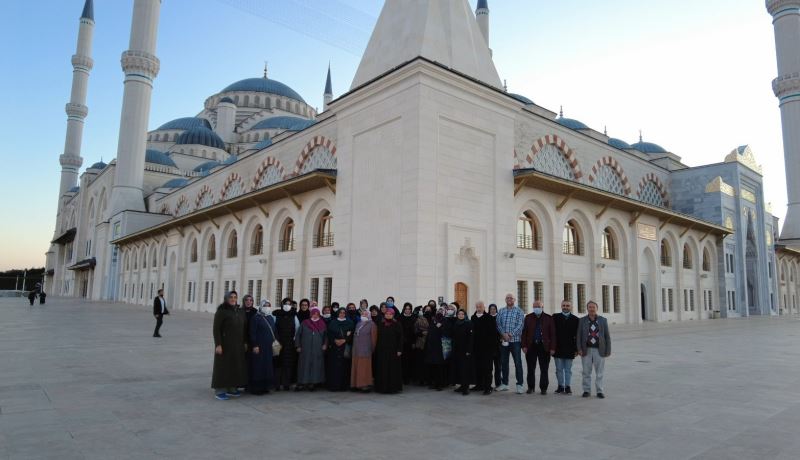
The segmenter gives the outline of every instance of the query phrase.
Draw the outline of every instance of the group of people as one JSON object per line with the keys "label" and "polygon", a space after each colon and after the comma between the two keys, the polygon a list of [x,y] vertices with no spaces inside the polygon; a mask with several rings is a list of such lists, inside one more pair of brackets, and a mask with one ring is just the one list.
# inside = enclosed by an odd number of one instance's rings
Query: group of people
{"label": "group of people", "polygon": [[532,312],[526,316],[511,293],[506,295],[504,308],[477,302],[471,318],[457,302],[437,305],[434,300],[415,308],[410,302],[397,309],[393,296],[378,305],[370,305],[366,299],[342,307],[337,303],[319,308],[315,301],[284,299],[276,309],[266,299],[256,306],[252,295],[244,295],[240,306],[237,292],[230,291],[214,315],[213,332],[215,349],[212,384],[217,400],[241,396],[243,390],[256,395],[277,391],[314,391],[323,387],[330,391],[353,391],[395,394],[403,390],[404,385],[420,385],[438,391],[455,386],[455,391],[467,396],[472,390],[488,395],[495,391],[509,391],[510,358],[514,360],[517,393],[525,394],[521,353],[526,356],[528,394],[535,392],[535,372],[538,363],[540,393],[547,394],[550,359],[554,357],[558,384],[556,393],[571,394],[571,372],[573,360],[580,355],[583,366],[583,397],[590,397],[593,371],[597,398],[604,398],[603,385],[604,359],[610,356],[611,340],[606,319],[598,315],[596,302],[587,303],[588,314],[581,318],[572,315],[572,304],[566,300],[561,303],[561,312],[551,315],[544,313],[541,301],[534,302]]}
{"label": "group of people", "polygon": [[46,294],[42,288],[41,283],[37,283],[34,289],[30,290],[27,297],[29,301],[30,306],[34,306],[36,298],[38,297],[40,305],[44,305],[46,300]]}

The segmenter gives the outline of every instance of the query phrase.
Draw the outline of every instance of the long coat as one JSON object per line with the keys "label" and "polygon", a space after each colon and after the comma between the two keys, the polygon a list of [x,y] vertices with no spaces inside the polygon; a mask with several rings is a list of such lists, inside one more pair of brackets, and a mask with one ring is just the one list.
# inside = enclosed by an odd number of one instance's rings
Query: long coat
{"label": "long coat", "polygon": [[372,361],[373,354],[377,341],[377,326],[372,320],[358,322],[355,327],[352,352],[351,388],[363,388],[372,386],[373,382]]}
{"label": "long coat", "polygon": [[[280,310],[274,312],[277,337],[282,346],[281,351],[276,361],[276,365],[284,370],[290,372],[290,375],[294,376],[296,370],[298,355],[296,350],[295,339],[296,333],[299,328],[299,322],[297,318],[296,311],[293,309],[287,312]],[[295,380],[292,376],[291,381]]]}
{"label": "long coat", "polygon": [[437,321],[435,317],[428,318],[429,324],[427,336],[424,347],[424,363],[430,365],[439,365],[444,364],[444,358],[442,344],[442,332],[445,326],[442,322],[440,327],[437,327]]}
{"label": "long coat", "polygon": [[249,320],[249,343],[251,351],[258,346],[259,353],[252,352],[250,358],[248,390],[254,392],[260,392],[271,389],[274,385],[274,374],[272,344],[275,338],[274,334],[275,328],[274,319],[268,315],[256,314]]}
{"label": "long coat", "polygon": [[[354,326],[353,322],[348,319],[341,321],[334,319],[328,324],[327,332],[329,346],[327,351],[326,374],[326,382],[328,390],[333,391],[341,391],[349,389],[352,351],[350,356],[345,356],[345,349],[352,346]],[[342,340],[346,340],[341,346],[337,346],[335,340]]]}
{"label": "long coat", "polygon": [[578,317],[572,314],[566,316],[560,313],[553,314],[553,321],[555,326],[556,338],[556,352],[554,357],[564,359],[574,359],[576,355],[577,349],[576,345],[579,320]]}
{"label": "long coat", "polygon": [[403,384],[401,356],[396,355],[403,350],[403,330],[401,324],[394,319],[387,325],[385,321],[377,323],[378,333],[375,355],[375,367],[374,371],[375,379],[375,390],[382,393],[396,393],[402,390]]}
{"label": "long coat", "polygon": [[324,355],[323,346],[327,345],[327,336],[325,328],[319,332],[313,330],[308,324],[309,320],[302,323],[297,333],[295,340],[295,346],[300,348],[297,381],[300,385],[316,384],[324,382],[325,378]]}
{"label": "long coat", "polygon": [[221,356],[215,353],[211,387],[217,389],[244,387],[248,383],[245,355],[246,332],[245,327],[245,313],[239,308],[227,304],[223,304],[218,307],[214,317],[213,328],[214,345],[223,347]]}
{"label": "long coat", "polygon": [[486,358],[490,359],[495,357],[499,352],[500,340],[500,336],[496,326],[496,318],[486,313],[479,317],[473,313],[471,320],[473,325],[474,341],[473,353],[477,359],[482,358]]}
{"label": "long coat", "polygon": [[474,334],[472,323],[468,320],[454,322],[452,330],[452,337],[453,343],[452,358],[454,370],[453,378],[454,383],[461,385],[469,385],[474,379],[474,371],[472,355]]}

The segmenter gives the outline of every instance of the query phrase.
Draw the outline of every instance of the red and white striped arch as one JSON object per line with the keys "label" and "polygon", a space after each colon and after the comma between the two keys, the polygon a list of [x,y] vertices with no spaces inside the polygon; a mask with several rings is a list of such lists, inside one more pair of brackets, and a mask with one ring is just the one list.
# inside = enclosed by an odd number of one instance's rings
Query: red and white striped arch
{"label": "red and white striped arch", "polygon": [[310,158],[310,154],[316,147],[323,146],[327,148],[334,157],[336,157],[336,147],[333,141],[323,136],[315,136],[304,148],[297,160],[293,171],[292,176],[298,175],[306,161]]}
{"label": "red and white striped arch", "polygon": [[668,195],[666,191],[666,188],[660,178],[653,173],[648,173],[640,180],[638,189],[637,193],[637,197],[641,198],[642,191],[648,182],[653,182],[656,186],[663,200],[664,200],[665,206],[669,207]]}
{"label": "red and white striped arch", "polygon": [[281,162],[277,159],[273,157],[269,156],[262,163],[259,167],[253,179],[251,186],[251,190],[254,191],[258,188],[258,184],[259,184],[262,178],[267,171],[269,167],[273,166],[278,168],[281,177],[285,177],[286,175],[285,169]]}
{"label": "red and white striped arch", "polygon": [[631,191],[629,180],[623,169],[616,159],[610,156],[602,157],[592,168],[592,171],[589,176],[588,181],[590,185],[593,184],[600,169],[604,166],[609,166],[617,175],[620,179],[624,187],[626,195],[630,195]]}
{"label": "red and white striped arch", "polygon": [[531,149],[531,153],[524,159],[529,163],[532,163],[535,156],[546,145],[554,145],[559,149],[566,159],[569,165],[572,170],[576,180],[579,180],[583,175],[574,152],[566,143],[565,141],[555,134],[549,134],[537,140],[533,145]]}

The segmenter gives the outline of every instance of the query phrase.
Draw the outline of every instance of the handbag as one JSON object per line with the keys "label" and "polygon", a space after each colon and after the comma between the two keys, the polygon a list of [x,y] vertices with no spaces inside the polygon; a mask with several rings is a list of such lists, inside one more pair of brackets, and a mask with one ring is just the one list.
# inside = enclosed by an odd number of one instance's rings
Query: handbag
{"label": "handbag", "polygon": [[273,337],[272,348],[272,352],[273,356],[278,356],[282,350],[282,346],[276,337],[275,332],[268,320],[265,319]]}
{"label": "handbag", "polygon": [[[352,348],[351,344],[347,343],[346,342],[343,353],[343,357],[346,359],[350,359],[351,357],[352,352]],[[340,335],[343,335],[341,331],[340,330]],[[346,339],[347,338],[343,337],[342,338],[346,340]]]}
{"label": "handbag", "polygon": [[441,341],[442,343],[442,348],[443,356],[444,360],[447,360],[450,356],[452,352],[452,342],[451,338],[446,337],[442,337]]}

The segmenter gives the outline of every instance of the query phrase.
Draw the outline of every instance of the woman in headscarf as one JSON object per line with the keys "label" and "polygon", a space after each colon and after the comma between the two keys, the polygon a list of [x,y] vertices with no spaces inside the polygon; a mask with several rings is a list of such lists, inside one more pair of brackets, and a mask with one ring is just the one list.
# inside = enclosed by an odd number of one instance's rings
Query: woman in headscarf
{"label": "woman in headscarf", "polygon": [[435,313],[429,310],[427,314],[428,326],[426,339],[423,354],[428,378],[429,388],[440,392],[446,386],[447,376],[445,365],[443,341],[444,317],[443,310],[440,309]]}
{"label": "woman in headscarf", "polygon": [[370,316],[373,322],[377,324],[380,319],[381,319],[380,312],[379,308],[374,305],[369,308]]}
{"label": "woman in headscarf", "polygon": [[302,322],[295,338],[295,344],[299,355],[298,374],[297,378],[298,384],[294,391],[300,391],[306,389],[310,391],[315,391],[317,385],[323,383],[325,378],[324,361],[324,354],[328,344],[325,323],[322,319],[319,307],[312,307],[310,311],[310,318]]}
{"label": "woman in headscarf", "polygon": [[455,391],[460,392],[464,395],[468,395],[470,383],[474,377],[474,369],[472,363],[473,337],[473,328],[464,309],[459,309],[453,327],[452,335],[453,345],[453,359],[456,383],[460,385]]}
{"label": "woman in headscarf", "polygon": [[385,316],[378,324],[378,334],[375,352],[375,390],[380,393],[395,394],[402,391],[403,387],[402,366],[401,358],[403,351],[403,330],[401,324],[395,320],[395,308],[387,308]]}
{"label": "woman in headscarf", "polygon": [[269,393],[274,385],[273,351],[272,346],[277,337],[274,319],[270,313],[269,303],[264,301],[249,323],[249,343],[251,354],[249,366],[249,381],[247,389],[251,393],[257,395]]}
{"label": "woman in headscarf", "polygon": [[249,324],[258,311],[254,304],[254,300],[253,296],[249,294],[245,294],[242,298],[242,306],[245,316],[245,335],[244,337],[246,345],[245,357],[248,371],[251,369],[252,353],[251,347],[249,342],[250,336],[249,332],[250,328]]}
{"label": "woman in headscarf", "polygon": [[[330,306],[324,306],[321,311],[322,311],[322,318],[326,325],[330,325],[332,318],[332,307]],[[316,306],[312,306],[313,309]]]}
{"label": "woman in headscarf", "polygon": [[[424,349],[428,333],[429,323],[429,319],[433,310],[430,304],[424,306],[421,310],[419,315],[415,322],[414,333],[415,338],[413,364],[415,375],[419,384],[423,386],[430,385],[430,378],[425,361]],[[435,301],[434,306],[435,309]]]}
{"label": "woman in headscarf", "polygon": [[415,324],[418,317],[413,315],[413,305],[408,302],[404,303],[402,313],[399,319],[403,332],[403,353],[402,358],[403,384],[408,385],[411,383],[413,375],[413,347],[416,339],[415,332]]}
{"label": "woman in headscarf", "polygon": [[443,331],[443,337],[450,343],[450,354],[445,349],[445,357],[446,379],[449,386],[457,384],[457,372],[455,368],[455,361],[452,352],[452,334],[454,325],[456,321],[456,315],[459,305],[455,302],[445,306],[445,315]]}
{"label": "woman in headscarf", "polygon": [[347,318],[347,312],[345,308],[341,308],[336,311],[336,316],[328,325],[327,331],[329,348],[327,352],[326,373],[326,384],[329,391],[344,391],[349,388],[350,378],[353,334],[354,330],[354,323]]}
{"label": "woman in headscarf", "polygon": [[298,307],[297,316],[300,323],[310,318],[310,310],[309,312],[310,305],[310,301],[307,299],[301,299]]}
{"label": "woman in headscarf", "polygon": [[[492,361],[494,376],[495,389],[500,386],[501,382],[501,369],[500,346],[500,341],[498,336],[498,340],[495,345],[496,349],[493,360]],[[489,305],[488,310],[489,315],[496,321],[496,318],[498,314],[498,308],[496,304],[493,303]]]}
{"label": "woman in headscarf", "polygon": [[351,388],[366,392],[370,391],[373,384],[373,376],[372,367],[373,354],[377,341],[377,325],[372,321],[368,310],[360,310],[361,315],[360,320],[355,326],[352,353]]}
{"label": "woman in headscarf", "polygon": [[227,400],[231,397],[237,397],[242,394],[237,388],[247,385],[247,366],[245,358],[246,343],[245,338],[245,312],[237,306],[238,295],[235,291],[231,291],[225,295],[225,301],[219,306],[215,314],[213,324],[213,333],[215,348],[213,371],[211,387],[215,389],[215,397],[220,400]]}
{"label": "woman in headscarf", "polygon": [[498,347],[500,340],[500,336],[496,324],[496,318],[485,312],[485,303],[479,300],[476,304],[476,311],[471,318],[474,336],[473,343],[473,363],[476,370],[475,372],[476,390],[483,391],[484,396],[492,393],[492,365],[493,361],[499,352]]}
{"label": "woman in headscarf", "polygon": [[347,317],[354,325],[359,322],[360,318],[359,312],[354,302],[351,302],[346,305],[346,311]]}
{"label": "woman in headscarf", "polygon": [[275,323],[277,337],[282,346],[277,362],[278,372],[277,385],[276,389],[290,390],[290,386],[296,381],[297,357],[298,359],[295,343],[295,336],[299,326],[296,311],[292,305],[292,300],[286,297],[281,303],[281,307],[273,312],[273,315],[276,319]]}

